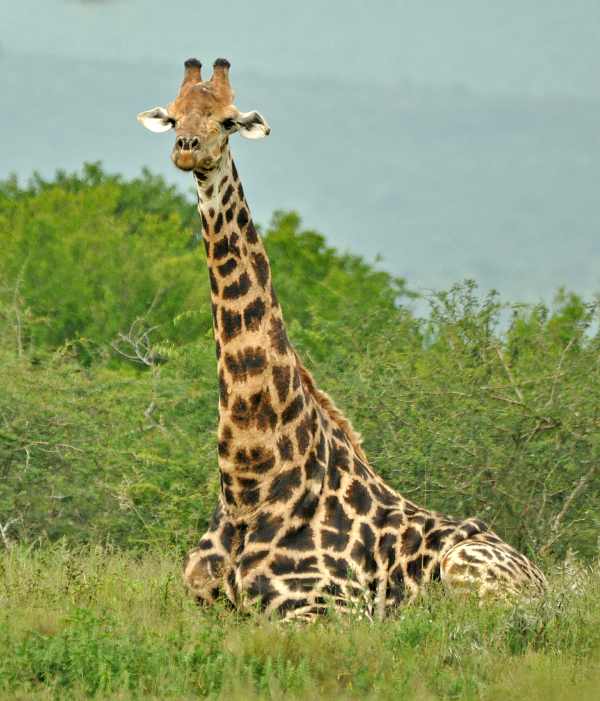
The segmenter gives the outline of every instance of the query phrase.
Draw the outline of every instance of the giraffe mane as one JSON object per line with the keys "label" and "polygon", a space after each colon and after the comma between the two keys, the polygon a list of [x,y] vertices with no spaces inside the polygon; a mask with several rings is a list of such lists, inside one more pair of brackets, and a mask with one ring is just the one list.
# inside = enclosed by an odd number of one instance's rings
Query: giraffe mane
{"label": "giraffe mane", "polygon": [[368,464],[368,459],[362,446],[362,438],[361,434],[354,430],[350,422],[335,404],[329,395],[317,387],[313,376],[303,364],[295,350],[294,353],[301,380],[303,385],[315,399],[318,404],[327,414],[336,425],[345,433],[349,440],[354,451],[359,459],[366,464]]}

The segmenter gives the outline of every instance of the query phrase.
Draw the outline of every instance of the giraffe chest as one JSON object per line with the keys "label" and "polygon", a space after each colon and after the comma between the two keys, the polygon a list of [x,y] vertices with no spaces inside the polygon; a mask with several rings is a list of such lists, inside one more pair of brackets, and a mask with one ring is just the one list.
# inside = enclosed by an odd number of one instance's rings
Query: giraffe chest
{"label": "giraffe chest", "polygon": [[334,489],[325,485],[313,515],[307,519],[297,518],[285,510],[262,511],[252,525],[244,528],[238,539],[239,544],[232,560],[232,567],[227,584],[229,598],[243,607],[257,606],[262,610],[284,614],[291,610],[319,613],[332,605],[339,608],[358,603],[370,610],[374,609],[382,581],[391,603],[399,603],[416,588],[406,584],[406,578],[412,575],[422,581],[429,579],[434,567],[432,561],[424,561],[407,574],[406,563],[399,553],[406,524],[404,515],[396,509],[382,507],[373,497],[366,486],[362,487],[349,476]]}
{"label": "giraffe chest", "polygon": [[323,455],[323,465],[310,461],[280,473],[284,475],[299,473],[294,481],[285,480],[285,489],[269,490],[273,498],[260,507],[251,521],[238,529],[227,579],[227,595],[238,605],[258,606],[262,611],[282,613],[298,609],[319,612],[332,603],[340,607],[359,601],[372,609],[384,597],[384,607],[398,604],[414,596],[430,580],[439,577],[441,557],[448,548],[469,535],[458,523],[417,507],[389,488],[340,441],[333,441]]}

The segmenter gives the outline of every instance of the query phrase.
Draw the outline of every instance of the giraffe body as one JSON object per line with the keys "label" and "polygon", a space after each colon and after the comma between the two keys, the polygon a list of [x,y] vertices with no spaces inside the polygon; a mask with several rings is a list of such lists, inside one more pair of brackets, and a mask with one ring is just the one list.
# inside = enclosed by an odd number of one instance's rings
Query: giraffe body
{"label": "giraffe body", "polygon": [[432,580],[441,580],[451,588],[474,587],[481,593],[517,591],[524,587],[544,588],[544,576],[533,564],[476,519],[456,520],[417,506],[386,485],[369,465],[357,434],[325,393],[320,391],[288,341],[279,303],[274,292],[267,253],[253,224],[238,174],[229,151],[228,138],[236,129],[252,139],[270,132],[259,113],[240,113],[231,103],[227,62],[218,60],[212,80],[201,82],[198,61],[186,61],[186,72],[179,96],[166,110],[156,108],[140,115],[140,120],[155,131],[174,126],[178,135],[172,158],[179,168],[195,172],[210,281],[219,384],[218,460],[221,479],[220,499],[208,531],[188,555],[184,569],[185,584],[199,602],[210,603],[222,595],[240,610],[255,606],[285,617],[310,618],[332,606],[343,608],[353,602],[362,602],[373,615],[381,616],[392,607],[411,600]]}

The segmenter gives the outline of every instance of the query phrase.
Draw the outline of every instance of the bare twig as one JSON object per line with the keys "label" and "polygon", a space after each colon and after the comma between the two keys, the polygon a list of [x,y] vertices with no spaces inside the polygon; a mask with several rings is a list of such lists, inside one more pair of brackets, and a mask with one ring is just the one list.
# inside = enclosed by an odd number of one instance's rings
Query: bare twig
{"label": "bare twig", "polygon": [[544,478],[541,505],[539,509],[539,513],[543,514],[545,510],[547,501],[549,496],[548,493],[548,488],[547,486],[550,480],[553,476],[558,467],[558,461],[555,461],[553,465],[549,471]]}
{"label": "bare twig", "polygon": [[13,308],[15,319],[15,327],[17,351],[17,355],[20,359],[23,354],[23,330],[22,332],[23,326],[21,312],[21,306],[20,289],[23,279],[25,271],[30,256],[28,256],[21,267],[15,283],[13,295]]}
{"label": "bare twig", "polygon": [[598,466],[594,463],[590,468],[579,480],[570,494],[566,498],[561,509],[554,519],[550,527],[551,534],[549,538],[540,549],[540,554],[544,555],[557,540],[561,537],[560,530],[561,524],[573,503],[583,491],[593,476]]}
{"label": "bare twig", "polygon": [[553,377],[553,381],[549,398],[546,406],[551,406],[554,400],[554,397],[558,382],[559,377],[562,375],[561,371],[564,360],[567,354],[572,347],[577,338],[576,336],[573,336],[568,343],[561,354],[556,370]]}
{"label": "bare twig", "polygon": [[156,408],[157,407],[153,399],[143,413],[148,423],[144,428],[142,429],[146,431],[151,430],[156,428],[165,433],[169,433],[162,424],[161,422],[156,420],[153,415]]}
{"label": "bare twig", "polygon": [[[541,375],[533,379],[521,379],[519,382],[520,387],[540,385],[546,386],[548,380],[553,380],[556,376],[556,371],[546,375]],[[511,388],[512,384],[482,385],[479,389],[486,391],[498,391]],[[562,376],[563,372],[559,374]]]}
{"label": "bare twig", "polygon": [[29,467],[31,457],[30,450],[31,448],[36,447],[41,451],[48,454],[57,454],[62,457],[61,449],[75,451],[81,453],[85,452],[83,449],[66,443],[53,443],[46,441],[32,441],[21,448],[26,454],[26,463],[25,470]]}
{"label": "bare twig", "polygon": [[111,342],[111,348],[120,356],[135,363],[144,365],[147,367],[154,367],[159,359],[158,354],[153,350],[150,336],[158,327],[158,325],[147,327],[147,319],[163,294],[163,290],[159,289],[156,293],[150,305],[144,315],[135,319],[132,323],[127,333],[118,332],[118,340]]}
{"label": "bare twig", "polygon": [[505,359],[501,349],[499,346],[496,346],[496,352],[503,366],[508,378],[511,385],[515,392],[520,404],[524,405],[524,398],[522,393],[512,374],[512,373]]}
{"label": "bare twig", "polygon": [[527,408],[523,401],[521,401],[498,395],[490,394],[489,396],[493,399],[514,405],[520,406],[522,407]]}
{"label": "bare twig", "polygon": [[535,427],[530,431],[522,435],[522,438],[525,438],[525,442],[528,443],[539,433],[557,428],[561,426],[561,422],[547,417],[539,417]]}
{"label": "bare twig", "polygon": [[[150,337],[152,332],[156,330],[159,326],[153,326],[149,328],[144,328],[145,318],[138,318],[131,324],[130,328],[126,334],[119,332],[118,337],[119,341],[111,343],[112,349],[118,354],[126,359],[149,367],[153,367],[158,359],[156,354],[153,350],[152,343]],[[127,350],[122,349],[123,344]]]}
{"label": "bare twig", "polygon": [[12,547],[12,543],[8,537],[7,533],[9,529],[12,525],[20,520],[19,518],[12,518],[7,521],[4,524],[0,523],[0,537],[6,549],[8,550]]}

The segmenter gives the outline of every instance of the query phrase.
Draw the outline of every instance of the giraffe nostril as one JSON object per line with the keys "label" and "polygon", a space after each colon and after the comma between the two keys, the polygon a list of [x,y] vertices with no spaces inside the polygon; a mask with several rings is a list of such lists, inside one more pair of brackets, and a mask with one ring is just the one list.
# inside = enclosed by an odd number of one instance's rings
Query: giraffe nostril
{"label": "giraffe nostril", "polygon": [[185,141],[182,137],[178,137],[180,138],[177,138],[176,143],[177,148],[182,149],[183,149],[185,145]]}
{"label": "giraffe nostril", "polygon": [[192,149],[196,149],[199,147],[200,143],[198,138],[194,137],[191,141],[190,145]]}

